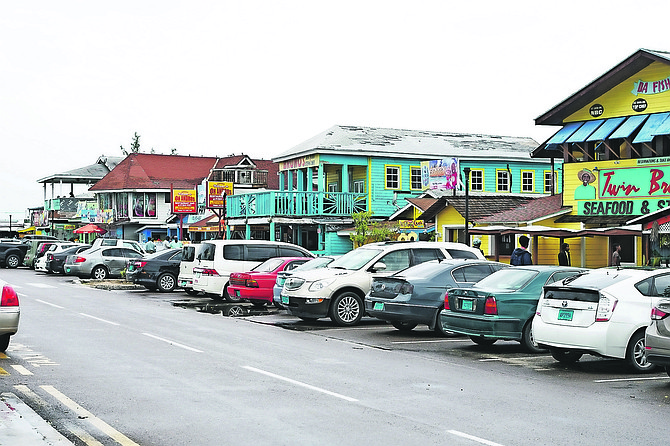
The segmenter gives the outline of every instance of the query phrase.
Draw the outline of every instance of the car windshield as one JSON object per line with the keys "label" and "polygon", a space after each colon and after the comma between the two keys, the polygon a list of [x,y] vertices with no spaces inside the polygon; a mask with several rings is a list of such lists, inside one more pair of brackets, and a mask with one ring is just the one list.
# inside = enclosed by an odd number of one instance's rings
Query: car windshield
{"label": "car windshield", "polygon": [[252,269],[252,271],[265,272],[271,272],[278,268],[283,262],[283,260],[278,258],[271,258],[262,263],[256,267]]}
{"label": "car windshield", "polygon": [[359,248],[349,252],[328,265],[328,268],[352,270],[357,270],[361,268],[371,260],[382,252],[382,249]]}
{"label": "car windshield", "polygon": [[297,267],[292,271],[303,271],[317,269],[322,268],[330,264],[334,259],[331,257],[320,257],[308,261],[305,263]]}
{"label": "car windshield", "polygon": [[513,291],[521,289],[532,279],[538,275],[538,271],[528,269],[512,268],[504,268],[506,269],[499,270],[478,282],[473,288],[477,288],[490,290]]}

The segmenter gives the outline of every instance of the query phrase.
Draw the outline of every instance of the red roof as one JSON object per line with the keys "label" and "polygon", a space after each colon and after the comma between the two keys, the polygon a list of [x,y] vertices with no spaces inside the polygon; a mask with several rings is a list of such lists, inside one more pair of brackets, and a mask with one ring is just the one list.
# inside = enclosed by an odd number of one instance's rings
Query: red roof
{"label": "red roof", "polygon": [[515,208],[504,211],[476,220],[477,223],[499,223],[522,222],[527,222],[536,220],[553,215],[562,211],[569,210],[571,207],[564,207],[562,203],[562,194],[556,194],[556,195],[537,198],[530,201]]}

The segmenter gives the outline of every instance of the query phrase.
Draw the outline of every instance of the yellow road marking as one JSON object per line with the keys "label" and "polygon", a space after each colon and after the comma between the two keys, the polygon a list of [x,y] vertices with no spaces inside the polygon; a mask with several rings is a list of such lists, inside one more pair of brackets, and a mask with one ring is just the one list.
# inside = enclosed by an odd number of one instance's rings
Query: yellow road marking
{"label": "yellow road marking", "polygon": [[6,369],[0,368],[0,376],[8,376],[11,374],[5,370]]}
{"label": "yellow road marking", "polygon": [[9,359],[9,357],[4,353],[0,353],[0,359]]}

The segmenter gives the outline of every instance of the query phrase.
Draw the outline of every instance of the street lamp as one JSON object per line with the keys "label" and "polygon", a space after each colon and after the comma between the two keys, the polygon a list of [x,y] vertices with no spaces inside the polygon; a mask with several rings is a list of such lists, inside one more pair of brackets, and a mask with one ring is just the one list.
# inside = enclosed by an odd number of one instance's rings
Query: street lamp
{"label": "street lamp", "polygon": [[471,170],[468,166],[464,168],[465,182],[465,244],[469,246],[469,222],[468,224],[469,218],[469,175]]}

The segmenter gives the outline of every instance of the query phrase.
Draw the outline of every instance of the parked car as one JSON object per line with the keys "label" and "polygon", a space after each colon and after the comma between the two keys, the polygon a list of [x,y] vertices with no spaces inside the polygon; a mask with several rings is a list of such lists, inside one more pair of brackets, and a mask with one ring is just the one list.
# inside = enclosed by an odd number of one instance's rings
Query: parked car
{"label": "parked car", "polygon": [[123,247],[132,249],[143,254],[147,254],[146,253],[143,247],[139,242],[134,240],[120,239],[102,237],[98,237],[93,241],[92,246],[93,248],[104,247]]}
{"label": "parked car", "polygon": [[30,268],[34,270],[36,257],[41,245],[45,243],[51,244],[59,240],[52,238],[45,239],[41,238],[32,238],[25,242],[28,246],[27,251],[23,259],[23,264]]}
{"label": "parked car", "polygon": [[67,256],[80,253],[91,248],[91,245],[87,244],[77,244],[77,245],[65,249],[59,252],[48,252],[46,256],[46,266],[47,270],[53,273],[65,274],[64,266]]}
{"label": "parked car", "polygon": [[439,315],[443,330],[468,335],[473,342],[483,345],[490,345],[501,339],[519,341],[528,351],[537,352],[542,350],[534,341],[532,331],[532,322],[544,285],[575,276],[583,272],[583,269],[569,267],[540,265],[527,265],[503,269],[494,273],[468,288],[452,288],[447,291],[444,301],[444,308]]}
{"label": "parked car", "polygon": [[182,249],[171,249],[157,252],[141,259],[133,260],[129,261],[126,275],[126,279],[131,282],[141,285],[150,290],[158,290],[162,292],[171,292],[176,288],[179,271],[179,266],[182,259]]}
{"label": "parked car", "polygon": [[420,324],[428,325],[430,329],[444,335],[450,333],[444,331],[440,322],[439,313],[444,307],[445,293],[450,288],[471,286],[494,272],[510,266],[502,263],[476,260],[453,259],[449,260],[427,262],[404,269],[390,276],[373,278],[370,290],[365,297],[365,309],[367,314],[390,323],[397,329],[403,331],[410,331]]}
{"label": "parked car", "polygon": [[310,260],[298,266],[294,269],[281,271],[277,273],[277,277],[273,289],[273,303],[278,308],[283,308],[281,301],[281,292],[286,279],[295,272],[300,271],[306,271],[316,269],[324,268],[339,256],[322,256]]}
{"label": "parked car", "polygon": [[331,263],[325,268],[295,273],[286,280],[282,293],[282,303],[290,314],[306,320],[314,320],[325,317],[330,317],[332,321],[341,326],[351,326],[359,323],[364,314],[364,298],[370,288],[370,284],[373,277],[389,275],[410,266],[432,260],[439,260],[455,258],[485,259],[480,250],[459,243],[410,241],[412,242],[382,242],[368,244],[351,251]]}
{"label": "parked car", "polygon": [[229,281],[228,293],[238,299],[246,300],[257,306],[262,306],[273,303],[273,287],[276,281],[277,275],[280,271],[290,271],[310,260],[313,257],[276,257],[267,260],[249,271],[245,272],[241,272],[231,273]]}
{"label": "parked car", "polygon": [[69,255],[66,260],[64,266],[65,273],[69,275],[73,275],[83,278],[92,278],[98,280],[102,280],[112,277],[121,277],[126,268],[128,261],[143,258],[143,254],[130,248],[116,247],[94,247],[75,255]]}
{"label": "parked car", "polygon": [[[41,272],[50,273],[54,272],[49,268],[50,258],[52,258],[54,253],[62,252],[67,249],[74,246],[91,246],[73,242],[47,242],[40,245],[40,246],[36,255],[35,266],[35,270]],[[40,254],[41,250],[45,253]]]}
{"label": "parked car", "polygon": [[216,300],[222,298],[235,302],[241,300],[228,292],[229,278],[231,273],[241,271],[248,271],[270,258],[277,257],[315,257],[312,253],[302,247],[289,243],[273,241],[253,240],[231,240],[213,240],[202,243],[202,252],[195,257],[200,261],[200,265],[193,268],[193,289],[197,292],[203,292]]}
{"label": "parked car", "polygon": [[188,244],[182,248],[182,259],[180,263],[178,278],[178,286],[186,291],[190,295],[196,295],[200,292],[193,289],[193,268],[201,263],[201,256],[202,250],[205,246],[201,243],[196,244]]}
{"label": "parked car", "polygon": [[658,302],[653,308],[651,312],[651,325],[646,328],[645,337],[646,358],[649,363],[665,368],[667,374],[670,375],[670,299],[665,299]]}
{"label": "parked car", "polygon": [[665,289],[670,285],[670,270],[664,269],[652,270],[603,268],[564,282],[545,286],[543,295],[539,302],[533,324],[534,340],[541,346],[549,349],[555,360],[566,363],[575,362],[585,353],[607,357],[624,359],[633,371],[651,371],[655,366],[647,360],[645,345],[645,330],[651,323],[651,311],[659,302]]}
{"label": "parked car", "polygon": [[0,243],[0,266],[13,269],[23,264],[23,260],[28,250],[29,246],[27,243],[23,243],[14,239],[10,239]]}
{"label": "parked car", "polygon": [[0,352],[5,352],[9,345],[11,336],[17,333],[20,319],[20,309],[18,296],[14,289],[6,282],[0,280],[0,284],[2,291],[0,298]]}

